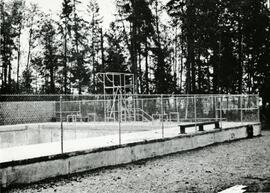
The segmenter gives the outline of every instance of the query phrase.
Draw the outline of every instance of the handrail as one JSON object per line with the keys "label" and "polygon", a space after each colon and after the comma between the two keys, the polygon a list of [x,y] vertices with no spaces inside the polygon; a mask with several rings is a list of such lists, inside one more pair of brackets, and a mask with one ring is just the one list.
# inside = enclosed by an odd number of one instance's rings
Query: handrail
{"label": "handrail", "polygon": [[140,108],[128,108],[128,110],[133,111],[133,110],[142,112],[144,115],[144,117],[142,114],[143,117],[149,121],[152,121],[153,119],[154,118],[142,109]]}

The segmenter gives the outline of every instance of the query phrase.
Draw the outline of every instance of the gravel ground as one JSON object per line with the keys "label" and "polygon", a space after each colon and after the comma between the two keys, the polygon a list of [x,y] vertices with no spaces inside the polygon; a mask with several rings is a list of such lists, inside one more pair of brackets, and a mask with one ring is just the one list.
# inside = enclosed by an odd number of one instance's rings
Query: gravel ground
{"label": "gravel ground", "polygon": [[51,192],[70,193],[80,192],[121,193],[135,193],[166,192],[170,193],[175,192],[217,192],[235,185],[247,185],[247,192],[270,192],[270,131],[263,131],[263,136],[261,137],[216,145],[188,152],[176,154],[160,158],[139,162],[134,164],[130,164],[112,169],[104,169],[97,171],[91,171],[63,178],[53,179],[23,187],[14,188],[6,191],[14,193],[19,192],[42,192],[47,193]]}

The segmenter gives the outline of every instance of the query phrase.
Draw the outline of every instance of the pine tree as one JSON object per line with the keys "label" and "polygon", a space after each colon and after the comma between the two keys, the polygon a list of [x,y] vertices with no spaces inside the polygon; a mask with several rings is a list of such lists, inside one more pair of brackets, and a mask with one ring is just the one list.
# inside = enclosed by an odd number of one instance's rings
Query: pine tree
{"label": "pine tree", "polygon": [[155,93],[175,93],[176,91],[176,83],[174,79],[173,78],[171,60],[170,58],[173,50],[170,46],[171,42],[169,35],[172,32],[169,32],[169,27],[161,23],[159,14],[162,13],[163,9],[162,3],[157,0],[154,1],[155,19],[155,35],[153,36],[153,40],[154,44],[152,46],[151,50],[153,54],[154,58],[154,83]]}
{"label": "pine tree", "polygon": [[44,52],[37,57],[33,59],[32,63],[36,66],[38,70],[44,79],[45,85],[43,85],[43,92],[48,94],[55,93],[57,92],[55,83],[56,79],[55,78],[59,68],[58,60],[59,56],[57,52],[59,46],[57,43],[57,39],[56,37],[57,33],[53,21],[49,19],[47,19],[43,24],[40,30],[40,46],[42,46],[42,51]]}
{"label": "pine tree", "polygon": [[15,0],[11,3],[13,3],[12,7],[12,11],[13,25],[15,36],[16,36],[14,40],[16,52],[17,52],[17,63],[16,82],[16,91],[17,93],[21,92],[19,90],[20,79],[19,81],[20,71],[22,50],[21,49],[21,41],[22,31],[24,27],[25,22],[24,18],[25,6],[25,2],[22,0]]}
{"label": "pine tree", "polygon": [[[131,71],[134,75],[136,80],[136,91],[140,88],[140,92],[142,92],[142,82],[141,84],[142,77],[142,73],[140,73],[142,57],[147,58],[145,65],[146,65],[147,72],[149,68],[148,63],[148,54],[149,50],[148,46],[150,41],[151,36],[153,36],[154,32],[153,24],[154,22],[154,18],[150,9],[149,4],[146,0],[141,0],[137,1],[131,0],[124,0],[120,1],[117,1],[118,10],[119,16],[119,20],[123,25],[123,33],[125,34],[126,38],[125,42],[129,51],[131,67]],[[129,26],[125,25],[124,21],[128,22]],[[148,75],[145,75],[146,79],[148,83]],[[127,29],[131,30],[128,34]]]}
{"label": "pine tree", "polygon": [[1,14],[1,18],[0,45],[0,51],[2,63],[1,68],[2,66],[2,81],[1,92],[4,93],[13,93],[15,90],[13,81],[11,76],[12,72],[12,62],[15,58],[13,54],[13,52],[17,49],[15,43],[15,39],[18,35],[16,29],[16,20],[18,15],[16,11],[17,3],[17,1],[14,1],[6,3],[1,1],[1,8],[0,6]]}
{"label": "pine tree", "polygon": [[11,59],[12,51],[12,47],[14,44],[14,43],[10,34],[11,30],[11,17],[10,17],[8,12],[7,11],[7,4],[6,6],[5,2],[1,1],[1,31],[0,35],[1,39],[0,47],[1,51],[0,50],[1,55],[1,59],[2,65],[1,63],[2,71],[2,78],[1,93],[7,93],[9,92],[8,83],[8,67],[12,64],[10,63]]}
{"label": "pine tree", "polygon": [[71,35],[71,30],[72,26],[71,22],[72,20],[71,15],[73,10],[73,6],[71,0],[63,0],[62,5],[62,11],[60,17],[61,20],[59,25],[60,27],[60,33],[62,34],[63,44],[62,62],[63,68],[62,72],[63,76],[63,90],[64,94],[67,94],[71,91],[68,91],[68,74],[69,70],[68,65],[68,57],[69,59],[68,52],[68,39],[70,39]]}
{"label": "pine tree", "polygon": [[70,79],[74,86],[78,91],[79,94],[81,94],[84,88],[89,86],[89,78],[90,80],[89,73],[89,68],[87,68],[86,63],[86,58],[88,50],[87,47],[88,47],[87,42],[86,36],[87,32],[86,24],[85,20],[80,17],[78,13],[77,6],[80,2],[76,0],[74,0],[73,3],[73,20],[72,30],[73,34],[72,45],[72,50],[71,48],[72,55],[71,62],[73,62],[73,66],[71,68],[71,72],[72,76]]}
{"label": "pine tree", "polygon": [[32,70],[30,68],[26,68],[23,72],[22,74],[21,87],[21,93],[25,94],[29,94],[34,92],[33,91],[32,83],[34,79]]}
{"label": "pine tree", "polygon": [[90,90],[95,93],[97,92],[97,83],[95,82],[96,78],[96,73],[104,71],[104,51],[102,25],[103,19],[100,15],[99,11],[100,9],[97,1],[95,0],[90,0],[88,5],[87,6],[87,10],[89,18],[88,24],[89,36],[91,44],[90,48],[89,48],[92,67],[92,76],[91,80]]}
{"label": "pine tree", "polygon": [[117,27],[113,21],[110,25],[110,29],[107,32],[105,36],[107,45],[106,47],[106,51],[107,55],[105,59],[105,72],[127,72],[126,57],[125,59],[124,52],[125,54],[124,47],[120,44],[122,44],[123,40],[124,39],[123,34],[119,33],[117,29]]}

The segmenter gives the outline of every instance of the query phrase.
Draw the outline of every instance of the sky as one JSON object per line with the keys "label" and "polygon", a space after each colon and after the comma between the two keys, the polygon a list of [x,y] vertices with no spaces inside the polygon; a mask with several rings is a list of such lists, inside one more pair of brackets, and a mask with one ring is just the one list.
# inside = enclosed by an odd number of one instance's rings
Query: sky
{"label": "sky", "polygon": [[[111,23],[114,19],[114,15],[116,8],[114,2],[114,0],[99,0],[97,1],[100,7],[100,13],[102,17],[103,15],[103,23],[104,27],[109,27],[110,21]],[[25,0],[27,4],[30,4],[30,2],[36,3],[39,5],[40,9],[46,13],[52,12],[53,14],[60,13],[62,5],[63,0]],[[81,10],[82,9],[86,10],[86,7],[89,2],[89,0],[81,0],[82,4]]]}

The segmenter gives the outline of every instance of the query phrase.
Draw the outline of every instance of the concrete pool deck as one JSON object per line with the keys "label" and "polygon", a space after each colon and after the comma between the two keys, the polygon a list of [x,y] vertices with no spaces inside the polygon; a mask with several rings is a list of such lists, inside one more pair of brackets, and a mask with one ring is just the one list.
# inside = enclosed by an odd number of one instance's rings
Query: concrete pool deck
{"label": "concrete pool deck", "polygon": [[[36,144],[16,146],[17,147],[1,148],[0,151],[0,163],[22,160],[54,155],[61,154],[61,141],[56,141],[58,142],[53,142]],[[119,145],[119,137],[118,130],[115,130],[116,134],[85,138],[80,138],[74,139],[64,140],[63,145],[63,152],[66,153],[79,151]],[[146,131],[141,128],[142,131],[130,132],[121,134],[121,145],[123,145],[131,143],[140,142],[164,138],[169,138],[179,136],[179,128],[176,123],[173,125],[164,125],[164,136],[162,136],[162,128],[160,124],[156,126],[161,128]],[[228,128],[239,127],[243,123],[235,122],[222,122],[222,129]],[[195,126],[190,128],[186,129],[187,135],[195,133]],[[208,125],[204,127],[205,131],[209,131],[214,130],[214,125]],[[242,125],[250,125],[257,123],[251,122],[246,122]],[[126,125],[122,124],[122,129],[124,130]],[[143,125],[140,126],[143,127]],[[64,133],[65,136],[65,130]]]}

